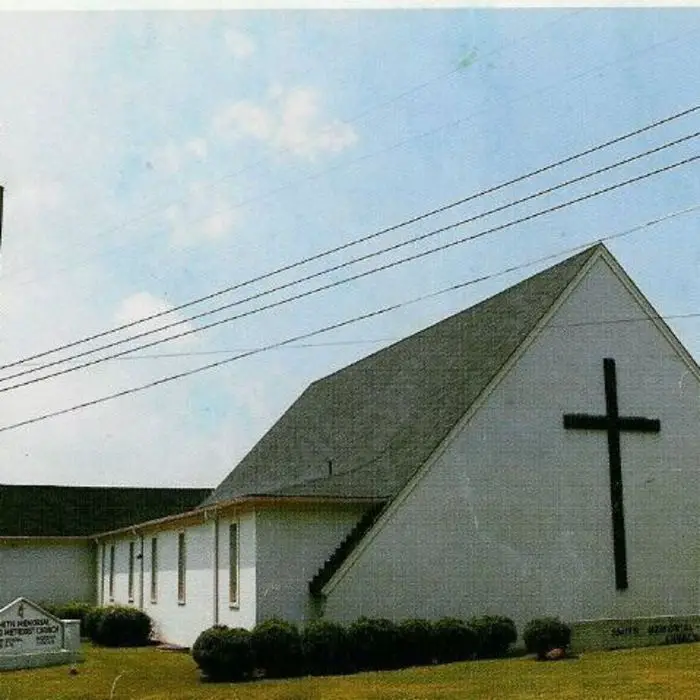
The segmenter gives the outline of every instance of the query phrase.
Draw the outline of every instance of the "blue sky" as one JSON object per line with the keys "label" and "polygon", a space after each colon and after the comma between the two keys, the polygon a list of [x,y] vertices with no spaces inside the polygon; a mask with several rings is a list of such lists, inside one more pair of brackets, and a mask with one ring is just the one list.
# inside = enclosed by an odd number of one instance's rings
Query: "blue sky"
{"label": "blue sky", "polygon": [[[0,361],[4,363],[188,301],[467,196],[696,105],[700,12],[696,9],[551,9],[425,8],[408,10],[272,10],[268,11],[33,13],[4,12],[0,24],[0,182],[6,186],[4,239],[0,260]],[[563,210],[273,310],[142,351],[143,358],[125,358],[0,394],[0,424],[5,425],[169,375],[549,255],[664,217],[664,222],[610,242],[609,247],[662,315],[693,314],[699,307],[697,211],[673,214],[700,204],[696,162]],[[541,263],[289,347],[274,350],[140,394],[1,434],[2,481],[18,483],[157,485],[215,485],[311,381],[477,301],[546,266]],[[471,216],[695,132],[700,124],[697,112],[611,148],[324,260],[237,292],[239,297]],[[698,139],[691,140],[549,195],[299,287],[298,291],[480,231],[697,154]],[[700,358],[700,318],[669,320],[691,353]],[[233,314],[291,294],[288,290],[232,309]]]}

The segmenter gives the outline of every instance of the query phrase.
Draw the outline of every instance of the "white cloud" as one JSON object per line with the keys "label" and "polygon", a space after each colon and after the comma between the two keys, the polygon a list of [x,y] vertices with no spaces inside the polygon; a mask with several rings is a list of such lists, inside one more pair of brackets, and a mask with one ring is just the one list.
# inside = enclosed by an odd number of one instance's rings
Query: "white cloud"
{"label": "white cloud", "polygon": [[206,140],[200,137],[188,141],[185,145],[185,150],[197,159],[202,160],[206,158],[208,154],[208,146]]}
{"label": "white cloud", "polygon": [[30,215],[30,214],[57,208],[63,201],[63,193],[61,184],[56,181],[40,181],[38,182],[25,183],[13,192],[13,197],[10,201],[10,205],[20,210],[22,215]]}
{"label": "white cloud", "polygon": [[252,56],[256,50],[256,44],[250,36],[236,29],[229,29],[224,36],[224,40],[227,48],[232,55],[237,59],[246,59]]}
{"label": "white cloud", "polygon": [[[132,294],[121,302],[114,315],[115,325],[123,325],[135,322],[148,317],[170,311],[174,307],[170,303],[145,291]],[[139,333],[155,331],[164,325],[183,321],[185,317],[182,313],[173,312],[135,326],[125,332],[132,333]],[[162,332],[157,332],[137,342],[148,342],[165,338],[174,334],[191,330],[195,327],[190,323],[185,322],[180,325]],[[195,333],[168,343],[161,352],[167,352],[171,349],[185,345],[192,345],[196,338]]]}
{"label": "white cloud", "polygon": [[324,153],[339,153],[355,144],[358,137],[352,126],[336,120],[327,120],[322,116],[318,91],[310,88],[296,88],[285,90],[278,87],[272,89],[266,102],[259,103],[248,100],[237,101],[223,109],[214,120],[214,128],[220,133],[237,137],[251,137],[278,149],[304,158],[313,159]]}
{"label": "white cloud", "polygon": [[236,218],[229,202],[220,194],[206,188],[197,182],[188,186],[188,197],[179,203],[169,206],[163,214],[170,229],[170,236],[171,244],[176,247],[187,247],[205,242],[213,242],[223,239],[233,228],[236,222]]}
{"label": "white cloud", "polygon": [[[0,22],[0,76],[4,91],[0,104],[0,182],[6,186],[3,250],[0,256],[0,294],[1,300],[0,361],[9,362],[172,307],[146,284],[139,263],[148,257],[153,219],[139,220],[144,201],[171,201],[193,176],[211,175],[220,153],[196,119],[173,120],[173,130],[163,131],[160,120],[136,118],[132,105],[134,95],[150,96],[154,116],[173,105],[167,101],[169,84],[137,71],[132,76],[123,70],[120,55],[112,76],[110,47],[128,19],[102,15],[16,15]],[[250,367],[229,367],[218,372],[206,373],[1,434],[0,453],[6,482],[31,483],[154,485],[214,484],[266,426],[256,421],[264,409],[259,400],[260,390],[244,391]],[[207,362],[199,356],[137,360],[120,358],[0,394],[0,427],[128,389]],[[184,203],[178,203],[165,215],[174,245],[187,246],[223,238],[239,223],[226,196],[193,184]],[[207,349],[208,336],[198,333],[143,352],[151,354]],[[132,330],[150,330],[185,316],[173,313]],[[199,280],[180,275],[182,297],[193,296]],[[243,389],[239,399],[218,400],[229,384]],[[162,177],[141,177],[143,159]],[[241,56],[252,49],[240,40],[235,48]],[[180,87],[177,70],[173,72],[172,85]],[[133,59],[137,65],[147,53],[145,49]],[[164,269],[173,261],[164,250]],[[119,34],[134,46],[134,36]],[[278,117],[269,128],[279,128]],[[130,227],[118,227],[133,218]],[[217,26],[211,36],[220,36]]]}
{"label": "white cloud", "polygon": [[[156,210],[146,205],[188,195],[163,214],[173,246],[190,246],[223,239],[234,231],[242,237],[241,217],[226,194],[187,182],[215,175],[229,165],[228,154],[202,127],[202,114],[210,114],[208,104],[191,99],[177,119],[166,119],[177,105],[174,96],[189,97],[185,65],[203,53],[190,40],[188,24],[182,32],[182,46],[172,41],[172,61],[162,64],[166,81],[158,70],[139,69],[153,54],[153,46],[169,46],[159,26],[148,24],[137,37],[129,31],[140,23],[133,18],[104,15],[18,15],[0,22],[0,76],[4,91],[0,104],[0,180],[6,187],[1,286],[0,360],[7,362],[170,308],[167,300],[146,291],[152,270],[146,263],[163,252],[164,288],[178,288],[184,299],[204,288],[203,275],[179,275],[171,285],[167,277],[175,257],[153,245],[154,219],[140,214]],[[0,453],[7,482],[81,484],[215,485],[291,398],[296,375],[276,376],[265,393],[264,383],[251,375],[251,364],[233,365],[2,434]],[[350,129],[330,120],[317,93],[309,90],[280,90],[257,101],[239,102],[221,128],[257,145],[265,144],[307,157],[339,151],[356,138]],[[0,395],[0,427],[146,383],[208,361],[199,356],[139,360],[119,358]],[[208,336],[194,334],[142,354],[208,349]],[[252,57],[256,44],[232,33],[229,62]],[[249,242],[235,251],[239,267],[259,254],[252,226]],[[174,313],[132,330],[148,330],[183,317]],[[135,49],[130,58],[121,54],[122,41]],[[209,37],[221,37],[218,24]],[[144,174],[143,162],[156,172]]]}
{"label": "white cloud", "polygon": [[167,142],[164,146],[156,149],[148,160],[149,167],[157,171],[161,171],[168,175],[177,175],[192,161],[200,162],[206,160],[208,153],[208,143],[203,137],[194,137],[181,144],[177,144],[172,141]]}
{"label": "white cloud", "polygon": [[243,100],[234,103],[222,111],[215,120],[215,127],[222,132],[233,131],[239,134],[253,137],[263,141],[268,141],[273,138],[276,126],[274,117],[270,110],[251,101]]}

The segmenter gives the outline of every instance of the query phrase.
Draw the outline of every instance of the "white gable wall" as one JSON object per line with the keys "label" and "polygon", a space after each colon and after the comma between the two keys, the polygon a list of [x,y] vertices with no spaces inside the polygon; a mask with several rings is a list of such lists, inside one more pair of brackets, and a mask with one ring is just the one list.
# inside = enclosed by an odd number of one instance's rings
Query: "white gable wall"
{"label": "white gable wall", "polygon": [[92,542],[85,540],[62,541],[37,538],[0,541],[0,607],[21,596],[37,602],[64,603],[75,601],[95,602],[94,549]]}
{"label": "white gable wall", "polygon": [[[651,322],[600,324],[643,315],[639,306],[604,260],[600,258],[511,370],[493,390],[476,414],[454,432],[445,449],[398,500],[364,544],[327,588],[326,617],[350,622],[362,614],[399,618],[496,613],[511,615],[520,626],[533,617],[548,614],[574,619],[698,612],[699,555],[696,534],[700,525],[700,492],[698,476],[700,449],[700,385],[673,346]],[[606,356],[616,359],[620,413],[661,419],[660,435],[622,434],[622,460],[630,588],[625,592],[615,591],[607,443],[604,431],[564,430],[563,413],[605,413],[603,360]]]}
{"label": "white gable wall", "polygon": [[312,615],[308,586],[309,582],[366,511],[368,505],[353,504],[344,506],[325,506],[310,508],[284,508],[260,510],[257,516],[258,567],[257,579],[258,622],[275,617],[299,623],[307,621]]}

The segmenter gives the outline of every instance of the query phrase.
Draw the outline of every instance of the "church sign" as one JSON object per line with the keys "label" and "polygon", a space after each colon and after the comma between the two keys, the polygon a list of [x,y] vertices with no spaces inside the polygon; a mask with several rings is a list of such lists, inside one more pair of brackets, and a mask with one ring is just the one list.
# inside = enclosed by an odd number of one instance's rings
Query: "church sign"
{"label": "church sign", "polygon": [[19,598],[0,609],[0,670],[45,666],[64,663],[71,663],[80,660],[80,639],[79,620],[60,620],[25,598]]}
{"label": "church sign", "polygon": [[571,645],[572,651],[597,650],[608,650],[637,647],[668,645],[700,641],[700,616],[662,616],[659,617],[592,620],[573,623]]}

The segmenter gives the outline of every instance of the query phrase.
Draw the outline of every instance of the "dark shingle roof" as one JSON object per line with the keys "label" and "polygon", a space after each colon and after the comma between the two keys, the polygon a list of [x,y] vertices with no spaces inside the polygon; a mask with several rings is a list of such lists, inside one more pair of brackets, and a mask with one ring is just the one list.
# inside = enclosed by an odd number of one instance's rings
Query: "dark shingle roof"
{"label": "dark shingle roof", "polygon": [[442,441],[598,248],[594,246],[500,293],[310,385],[300,397],[205,501],[205,505],[248,495],[323,496],[391,498]]}
{"label": "dark shingle roof", "polygon": [[0,536],[29,536],[33,537],[84,536],[107,531],[193,509],[210,493],[212,489],[76,487],[33,485],[0,485]]}

